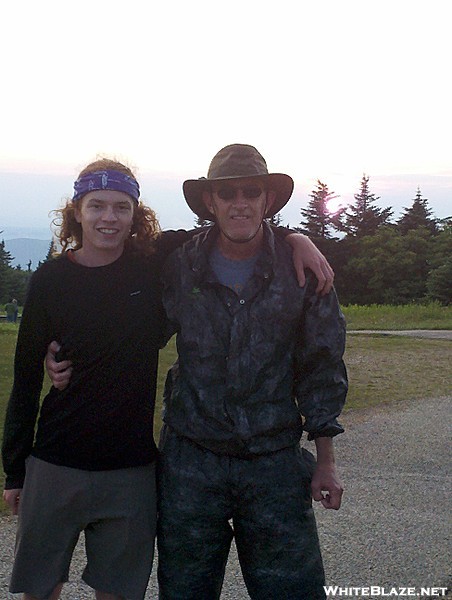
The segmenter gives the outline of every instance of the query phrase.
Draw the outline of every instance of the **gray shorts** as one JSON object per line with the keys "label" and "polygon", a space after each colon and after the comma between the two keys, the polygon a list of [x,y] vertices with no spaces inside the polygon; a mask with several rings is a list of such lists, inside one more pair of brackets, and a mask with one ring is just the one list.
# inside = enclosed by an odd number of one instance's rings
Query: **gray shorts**
{"label": "gray shorts", "polygon": [[30,456],[27,462],[25,483],[20,498],[15,557],[10,587],[12,593],[26,592],[40,599],[47,598],[57,584],[68,580],[69,568],[73,552],[81,531],[85,532],[87,563],[82,578],[93,589],[122,596],[131,600],[141,600],[144,596],[152,568],[156,522],[156,500],[155,465],[107,471],[87,471],[57,466]]}

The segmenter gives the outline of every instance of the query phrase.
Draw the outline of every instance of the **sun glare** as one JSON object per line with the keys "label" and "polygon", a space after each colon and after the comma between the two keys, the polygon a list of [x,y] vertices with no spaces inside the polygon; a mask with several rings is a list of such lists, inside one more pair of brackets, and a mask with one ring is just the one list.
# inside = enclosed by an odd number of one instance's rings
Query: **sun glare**
{"label": "sun glare", "polygon": [[326,205],[329,213],[334,214],[338,212],[340,208],[342,208],[344,204],[341,197],[339,195],[338,197],[334,197],[329,200]]}

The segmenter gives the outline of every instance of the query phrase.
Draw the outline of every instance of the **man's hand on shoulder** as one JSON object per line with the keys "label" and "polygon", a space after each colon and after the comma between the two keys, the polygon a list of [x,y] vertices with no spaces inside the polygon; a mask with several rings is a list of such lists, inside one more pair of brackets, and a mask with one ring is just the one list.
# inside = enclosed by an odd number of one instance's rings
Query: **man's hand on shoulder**
{"label": "man's hand on shoulder", "polygon": [[305,286],[305,276],[304,269],[309,268],[315,275],[319,282],[315,292],[321,295],[326,295],[331,291],[334,281],[334,272],[324,255],[318,249],[312,241],[306,235],[298,233],[291,233],[285,237],[285,241],[291,245],[293,250],[293,257],[294,265],[300,287]]}

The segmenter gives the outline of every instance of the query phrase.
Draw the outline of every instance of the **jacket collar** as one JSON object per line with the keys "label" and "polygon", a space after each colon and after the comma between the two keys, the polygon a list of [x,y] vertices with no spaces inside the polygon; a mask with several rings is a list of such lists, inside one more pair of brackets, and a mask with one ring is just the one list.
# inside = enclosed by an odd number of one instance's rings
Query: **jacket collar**
{"label": "jacket collar", "polygon": [[[219,234],[219,228],[215,225],[207,231],[201,233],[193,238],[194,243],[190,248],[188,255],[190,264],[192,271],[198,274],[199,278],[203,278],[207,281],[217,281],[211,270],[208,260],[210,253],[216,241]],[[270,277],[273,273],[273,265],[275,261],[275,237],[269,224],[264,220],[263,225],[264,236],[262,251],[256,264],[256,271],[266,278]]]}

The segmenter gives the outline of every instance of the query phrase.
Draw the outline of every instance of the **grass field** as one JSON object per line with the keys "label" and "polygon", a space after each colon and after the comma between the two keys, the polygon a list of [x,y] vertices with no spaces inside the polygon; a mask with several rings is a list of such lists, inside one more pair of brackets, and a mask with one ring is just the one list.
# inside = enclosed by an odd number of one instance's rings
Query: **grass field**
{"label": "grass field", "polygon": [[[406,400],[447,395],[451,394],[450,362],[452,346],[450,341],[406,338],[394,336],[364,335],[355,334],[348,337],[345,357],[350,381],[350,389],[345,410],[355,409]],[[394,329],[394,324],[403,320],[405,326],[399,325],[400,329],[419,329],[423,328],[452,329],[450,321],[450,310],[435,306],[423,312],[408,306],[404,313],[403,307],[392,307],[391,311],[384,307],[372,307],[368,310],[364,307],[350,307],[344,309],[349,329]],[[18,327],[14,324],[0,323],[0,439],[3,432],[3,421],[13,377],[13,359]],[[161,401],[166,372],[176,358],[174,338],[161,353],[160,360],[155,428],[156,440],[161,429]],[[422,325],[418,325],[417,318],[422,312]],[[4,486],[0,475],[0,488]],[[436,328],[430,323],[437,323]],[[387,319],[382,318],[386,312]]]}
{"label": "grass field", "polygon": [[436,303],[431,303],[427,304],[415,304],[395,306],[385,305],[376,305],[364,306],[352,305],[342,308],[347,321],[347,328],[350,330],[363,330],[368,329],[380,330],[385,329],[389,330],[420,329],[444,329],[448,330],[452,329],[452,308]]}

